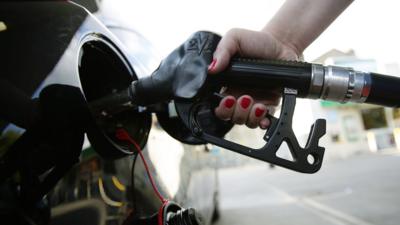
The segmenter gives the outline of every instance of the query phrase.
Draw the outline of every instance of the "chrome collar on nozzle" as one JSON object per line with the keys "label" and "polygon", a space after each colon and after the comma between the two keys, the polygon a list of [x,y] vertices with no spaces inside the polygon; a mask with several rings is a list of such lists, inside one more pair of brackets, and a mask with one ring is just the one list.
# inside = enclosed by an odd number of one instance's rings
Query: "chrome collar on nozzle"
{"label": "chrome collar on nozzle", "polygon": [[348,102],[354,102],[361,103],[365,102],[370,92],[371,86],[371,74],[362,72],[355,71],[351,68],[345,68],[333,66],[324,66],[317,64],[312,64],[312,72],[310,88],[308,97],[314,99],[321,98],[319,99],[330,100],[335,101],[343,103]]}

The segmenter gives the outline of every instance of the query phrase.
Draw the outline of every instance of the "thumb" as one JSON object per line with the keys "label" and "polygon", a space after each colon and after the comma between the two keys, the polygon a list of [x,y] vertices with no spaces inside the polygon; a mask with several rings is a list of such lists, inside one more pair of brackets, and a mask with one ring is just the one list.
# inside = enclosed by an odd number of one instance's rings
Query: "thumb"
{"label": "thumb", "polygon": [[232,57],[239,52],[239,47],[240,45],[239,40],[239,36],[237,32],[234,32],[235,29],[233,29],[227,33],[221,40],[218,45],[214,53],[212,62],[209,66],[208,70],[210,74],[215,74],[220,72],[224,70],[228,65]]}

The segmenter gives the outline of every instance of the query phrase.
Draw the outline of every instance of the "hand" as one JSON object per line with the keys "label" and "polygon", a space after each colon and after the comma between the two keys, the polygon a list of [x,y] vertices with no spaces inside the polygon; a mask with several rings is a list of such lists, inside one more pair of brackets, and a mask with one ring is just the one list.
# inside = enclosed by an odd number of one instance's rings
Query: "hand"
{"label": "hand", "polygon": [[[224,70],[228,65],[231,58],[235,55],[239,55],[243,57],[269,59],[298,60],[300,54],[293,45],[279,41],[272,32],[264,31],[253,31],[242,29],[231,29],[220,41],[214,54],[213,60],[209,67],[209,74],[215,74]],[[259,126],[264,129],[268,128],[270,121],[265,117],[267,113],[273,114],[275,107],[279,104],[280,94],[277,90],[258,91],[235,87],[224,92],[226,96],[215,110],[216,115],[221,119],[226,120],[230,120],[234,123],[239,124],[245,124],[251,128],[255,128]]]}

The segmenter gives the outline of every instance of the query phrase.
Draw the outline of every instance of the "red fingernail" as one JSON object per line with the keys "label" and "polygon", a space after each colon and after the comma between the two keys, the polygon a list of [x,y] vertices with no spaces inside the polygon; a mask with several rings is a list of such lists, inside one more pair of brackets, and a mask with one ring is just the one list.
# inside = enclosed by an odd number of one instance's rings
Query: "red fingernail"
{"label": "red fingernail", "polygon": [[251,99],[247,97],[243,97],[240,104],[243,109],[247,109],[249,106],[251,102]]}
{"label": "red fingernail", "polygon": [[226,99],[224,103],[224,106],[229,109],[230,108],[234,105],[235,101],[234,99],[228,98],[230,99]]}
{"label": "red fingernail", "polygon": [[257,107],[255,111],[255,116],[258,117],[262,116],[264,114],[265,110],[266,109],[259,108]]}
{"label": "red fingernail", "polygon": [[213,70],[216,64],[217,60],[215,59],[214,58],[208,68],[208,70]]}

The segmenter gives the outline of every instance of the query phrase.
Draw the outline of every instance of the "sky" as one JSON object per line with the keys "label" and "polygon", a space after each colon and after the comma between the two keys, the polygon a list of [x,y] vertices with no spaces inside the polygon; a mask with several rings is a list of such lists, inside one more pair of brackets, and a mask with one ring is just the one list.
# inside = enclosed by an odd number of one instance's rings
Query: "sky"
{"label": "sky", "polygon": [[[210,0],[197,1],[191,0],[170,0],[166,1],[156,0],[137,1],[131,0],[105,0],[105,7],[130,18],[130,25],[141,33],[152,42],[161,55],[165,56],[184,41],[191,34],[199,30],[210,30],[222,35],[231,28],[237,27],[255,30],[260,30],[277,11],[284,1],[280,0],[248,0],[244,1]],[[382,63],[400,63],[400,1],[392,0],[375,1],[371,0],[355,0],[331,25],[326,31],[304,51],[305,61],[311,61],[333,48],[345,51],[353,49],[360,58],[375,59]]]}

